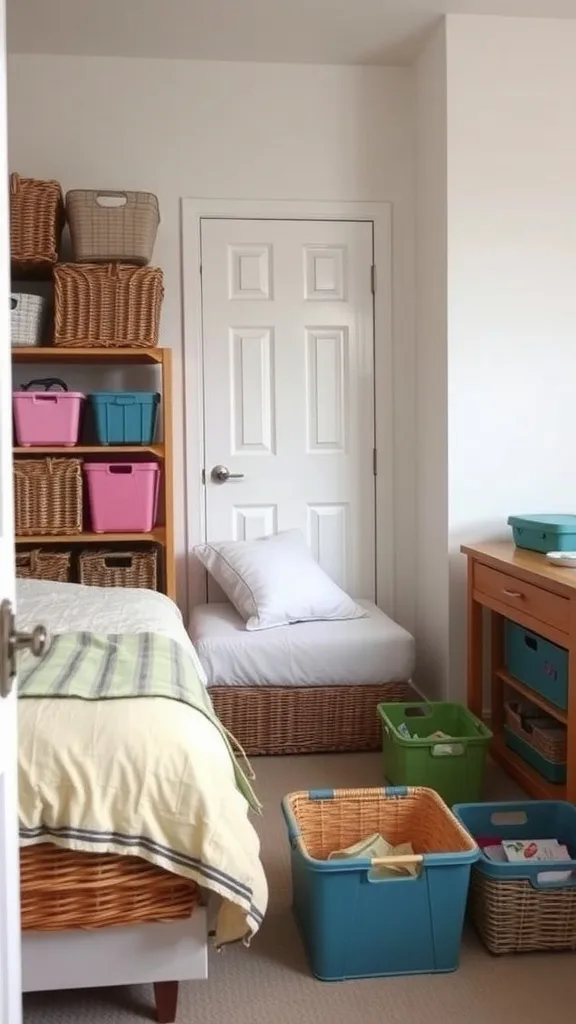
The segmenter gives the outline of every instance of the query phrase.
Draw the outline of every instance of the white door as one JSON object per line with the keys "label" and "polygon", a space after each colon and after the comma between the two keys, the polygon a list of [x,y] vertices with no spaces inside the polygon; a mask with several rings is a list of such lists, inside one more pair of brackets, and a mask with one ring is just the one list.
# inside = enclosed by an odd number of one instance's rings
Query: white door
{"label": "white door", "polygon": [[335,221],[203,219],[201,223],[206,507],[207,540],[249,539],[300,527],[322,567],[353,597],[375,597],[374,357],[374,318],[372,284],[373,230],[371,222]]}
{"label": "white door", "polygon": [[[16,696],[14,689],[8,694],[5,678],[7,651],[2,639],[2,618],[0,614],[0,1024],[20,1024],[21,1013],[18,835],[17,780],[17,741]],[[0,0],[0,603],[4,600],[13,601],[15,595],[12,490],[12,446],[11,377],[9,303],[8,192],[6,95],[5,3]]]}

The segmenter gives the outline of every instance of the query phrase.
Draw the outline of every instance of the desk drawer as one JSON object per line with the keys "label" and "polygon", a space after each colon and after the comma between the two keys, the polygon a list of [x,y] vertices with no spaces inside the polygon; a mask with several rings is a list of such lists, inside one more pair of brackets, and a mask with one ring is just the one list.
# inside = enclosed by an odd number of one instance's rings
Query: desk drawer
{"label": "desk drawer", "polygon": [[474,567],[474,589],[497,600],[510,609],[519,609],[538,620],[564,632],[569,632],[569,600],[484,565],[476,563]]}

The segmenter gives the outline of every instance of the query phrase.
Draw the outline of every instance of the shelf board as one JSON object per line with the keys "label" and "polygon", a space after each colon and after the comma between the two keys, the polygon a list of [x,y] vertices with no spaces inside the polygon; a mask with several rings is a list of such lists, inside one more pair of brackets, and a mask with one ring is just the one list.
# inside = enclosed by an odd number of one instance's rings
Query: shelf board
{"label": "shelf board", "polygon": [[566,800],[566,785],[550,783],[526,762],[507,747],[503,735],[495,735],[491,747],[491,755],[494,761],[508,774],[531,796],[537,799],[550,800]]}
{"label": "shelf board", "polygon": [[499,670],[495,673],[501,681],[540,709],[566,726],[568,725],[568,716],[566,712],[557,707],[523,684],[504,670]]}
{"label": "shelf board", "polygon": [[18,456],[27,455],[47,455],[51,454],[76,456],[77,455],[103,455],[108,456],[140,453],[153,455],[159,458],[164,458],[165,453],[164,444],[153,444],[151,445],[104,445],[44,446],[14,447],[13,454]]}
{"label": "shelf board", "polygon": [[105,547],[108,543],[125,542],[135,543],[140,542],[154,542],[164,546],[166,539],[166,532],[164,526],[160,526],[148,533],[129,532],[123,533],[101,533],[85,532],[80,534],[62,535],[57,536],[49,535],[16,536],[16,544],[31,544],[50,545],[73,544],[99,544]]}
{"label": "shelf board", "polygon": [[72,348],[49,346],[27,347],[12,347],[11,353],[13,363],[46,363],[73,364],[77,363],[90,364],[120,363],[137,365],[162,364],[164,356],[164,349],[158,348],[139,349],[135,348]]}

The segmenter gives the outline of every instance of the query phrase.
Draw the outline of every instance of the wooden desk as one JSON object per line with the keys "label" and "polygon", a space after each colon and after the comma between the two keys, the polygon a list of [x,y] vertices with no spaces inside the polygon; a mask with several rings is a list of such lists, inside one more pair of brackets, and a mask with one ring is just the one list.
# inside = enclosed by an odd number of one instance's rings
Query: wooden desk
{"label": "wooden desk", "polygon": [[[544,555],[516,548],[512,543],[502,542],[472,546],[464,545],[461,549],[468,559],[467,614],[467,696],[469,708],[480,718],[483,713],[484,608],[489,609],[491,622],[490,657],[491,711],[493,736],[492,757],[532,796],[539,799],[565,799],[576,804],[576,570],[550,566]],[[565,786],[550,783],[506,747],[503,731],[504,718],[503,707],[505,687],[528,699],[568,727],[567,781]],[[568,710],[563,712],[507,674],[504,667],[503,646],[503,625],[506,618],[569,650]]]}

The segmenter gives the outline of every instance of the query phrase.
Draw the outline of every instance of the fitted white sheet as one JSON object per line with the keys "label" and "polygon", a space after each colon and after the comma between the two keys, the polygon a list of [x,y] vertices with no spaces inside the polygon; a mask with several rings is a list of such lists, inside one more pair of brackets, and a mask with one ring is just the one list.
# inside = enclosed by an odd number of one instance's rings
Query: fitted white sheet
{"label": "fitted white sheet", "polygon": [[412,636],[369,601],[358,601],[368,612],[366,617],[353,620],[310,622],[278,627],[260,632],[246,631],[244,622],[230,603],[218,603],[196,606],[191,613],[190,635],[206,674],[208,686],[275,686],[279,687],[325,685],[372,684],[411,680],[415,662],[415,644]]}

